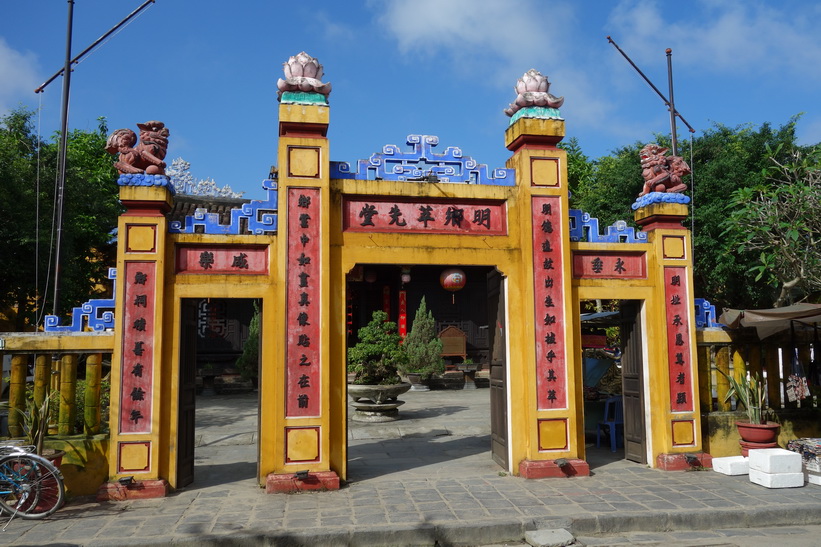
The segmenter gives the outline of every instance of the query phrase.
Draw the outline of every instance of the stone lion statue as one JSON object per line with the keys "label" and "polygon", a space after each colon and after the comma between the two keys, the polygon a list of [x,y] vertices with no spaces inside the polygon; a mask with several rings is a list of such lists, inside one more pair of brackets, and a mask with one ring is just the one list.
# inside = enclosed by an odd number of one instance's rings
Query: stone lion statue
{"label": "stone lion statue", "polygon": [[149,121],[143,124],[138,124],[140,142],[137,145],[137,135],[130,129],[125,128],[116,130],[107,138],[106,151],[112,154],[119,154],[119,159],[113,164],[120,174],[144,174],[165,175],[166,164],[164,160],[167,152],[169,131],[161,121]]}

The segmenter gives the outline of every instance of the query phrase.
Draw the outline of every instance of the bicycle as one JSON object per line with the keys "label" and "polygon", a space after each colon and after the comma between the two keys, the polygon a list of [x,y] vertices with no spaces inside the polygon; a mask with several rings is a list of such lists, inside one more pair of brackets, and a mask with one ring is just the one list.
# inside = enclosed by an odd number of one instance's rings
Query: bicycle
{"label": "bicycle", "polygon": [[63,505],[65,492],[62,473],[47,459],[32,453],[33,447],[6,442],[0,446],[0,511],[11,516],[10,520],[17,516],[26,519],[42,519],[52,514]]}

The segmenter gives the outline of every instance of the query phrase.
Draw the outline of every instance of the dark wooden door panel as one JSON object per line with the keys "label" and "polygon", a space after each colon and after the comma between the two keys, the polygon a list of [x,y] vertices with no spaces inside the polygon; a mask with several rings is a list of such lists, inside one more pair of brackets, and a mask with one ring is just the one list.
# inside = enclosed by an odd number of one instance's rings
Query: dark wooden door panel
{"label": "dark wooden door panel", "polygon": [[637,301],[624,301],[621,305],[622,368],[624,417],[625,458],[639,463],[646,464],[646,447],[643,390],[643,345],[640,318],[641,303]]}
{"label": "dark wooden door panel", "polygon": [[504,469],[508,469],[507,426],[506,358],[506,334],[504,293],[502,289],[502,276],[495,270],[488,274],[487,282],[488,290],[488,329],[490,356],[490,389],[491,437],[492,458]]}
{"label": "dark wooden door panel", "polygon": [[177,489],[192,483],[194,479],[196,382],[197,338],[196,304],[193,300],[183,299],[182,303],[181,316],[181,326],[179,386],[178,409],[179,414],[177,448]]}

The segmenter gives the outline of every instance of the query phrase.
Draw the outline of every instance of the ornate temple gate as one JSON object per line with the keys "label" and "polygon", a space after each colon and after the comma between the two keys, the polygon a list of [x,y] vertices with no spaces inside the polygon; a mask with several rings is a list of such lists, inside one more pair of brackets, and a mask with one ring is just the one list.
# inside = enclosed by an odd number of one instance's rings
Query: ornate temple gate
{"label": "ornate temple gate", "polygon": [[513,473],[530,478],[586,474],[579,302],[593,298],[637,301],[629,346],[638,383],[629,390],[638,403],[628,411],[643,421],[632,434],[628,450],[654,467],[684,468],[684,455],[701,453],[694,335],[690,233],[680,224],[688,212],[686,203],[638,201],[635,217],[643,232],[618,223],[601,235],[596,220],[568,207],[566,153],[556,146],[565,135],[557,107],[529,106],[514,110],[504,143],[512,153],[505,169],[490,170],[453,148],[435,154],[436,137],[411,135],[411,153],[389,146],[355,166],[329,161],[327,87],[305,93],[286,86],[279,109],[278,179],[263,182],[269,197],[233,211],[231,225],[220,225],[215,215],[195,215],[170,226],[165,216],[173,201],[165,176],[124,174],[120,179],[122,201],[127,209],[119,224],[117,311],[117,343],[113,366],[111,478],[131,476],[144,484],[166,481],[176,488],[187,481],[182,455],[186,428],[184,346],[185,298],[253,298],[263,302],[260,384],[259,479],[270,492],[337,487],[347,474],[346,277],[359,264],[486,266],[500,272],[489,290],[499,290],[497,324],[490,367],[497,402],[494,406],[494,458]]}

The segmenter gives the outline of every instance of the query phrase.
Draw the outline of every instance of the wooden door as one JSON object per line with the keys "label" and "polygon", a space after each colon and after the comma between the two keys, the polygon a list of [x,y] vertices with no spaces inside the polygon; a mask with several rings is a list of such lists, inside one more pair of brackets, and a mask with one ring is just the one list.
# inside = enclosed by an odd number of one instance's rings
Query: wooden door
{"label": "wooden door", "polygon": [[622,369],[624,415],[625,459],[643,464],[647,464],[644,412],[643,387],[643,344],[640,317],[641,301],[623,301],[620,308],[621,313]]}
{"label": "wooden door", "polygon": [[181,303],[180,356],[178,408],[177,465],[177,489],[192,483],[194,478],[196,378],[197,344],[197,310],[196,301],[191,299],[183,299]]}
{"label": "wooden door", "polygon": [[490,400],[492,457],[504,469],[508,470],[507,425],[506,351],[505,301],[501,275],[494,269],[487,277],[488,301],[488,329],[490,356]]}

